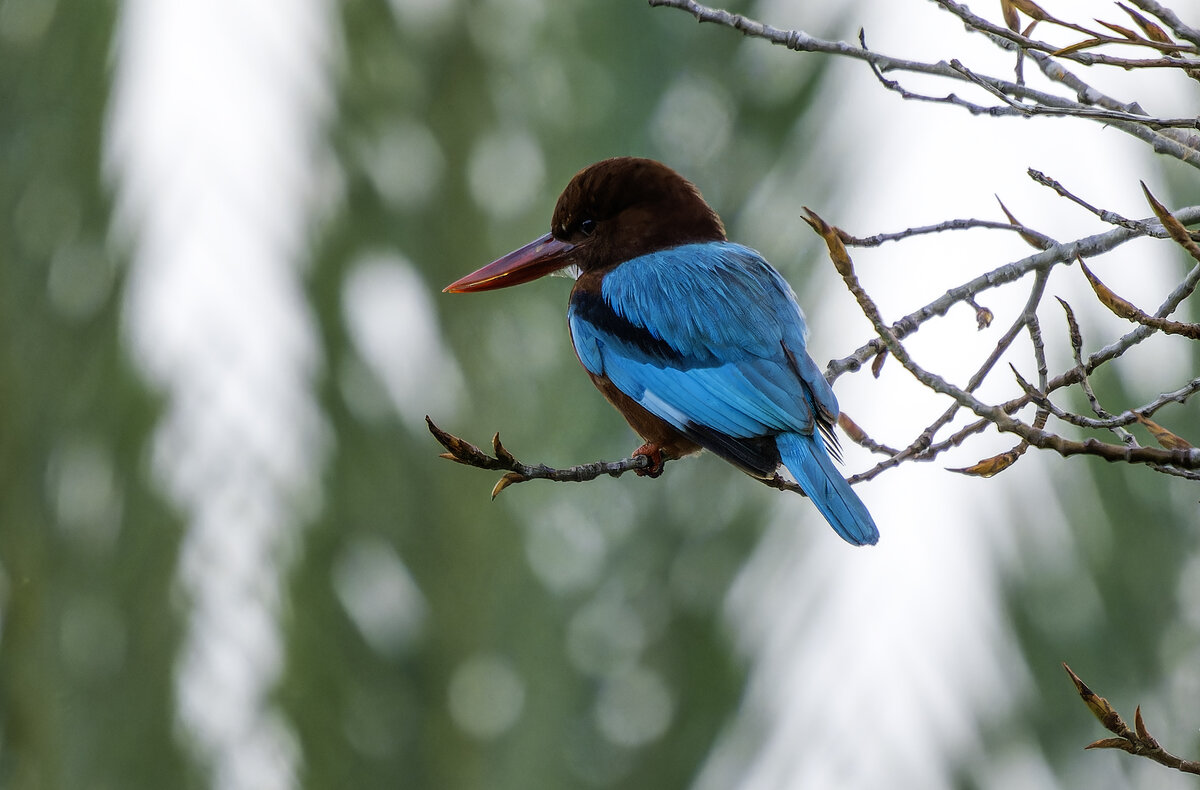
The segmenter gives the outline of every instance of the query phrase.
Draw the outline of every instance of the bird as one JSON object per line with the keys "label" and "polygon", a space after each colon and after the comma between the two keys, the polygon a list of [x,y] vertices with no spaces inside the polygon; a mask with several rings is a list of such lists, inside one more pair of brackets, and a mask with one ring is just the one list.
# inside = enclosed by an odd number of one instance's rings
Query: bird
{"label": "bird", "polygon": [[706,449],[753,477],[770,481],[783,465],[839,536],[853,545],[874,545],[880,535],[871,514],[832,462],[841,452],[833,429],[840,411],[835,395],[807,350],[808,328],[791,286],[757,251],[728,240],[722,221],[694,184],[666,165],[648,158],[614,157],[580,169],[561,193],[553,212],[550,232],[448,285],[444,293],[472,293],[518,285],[564,270],[576,278],[570,294],[567,319],[574,351],[592,382],[645,442],[634,454],[651,460],[638,474],[658,477],[666,462]]}

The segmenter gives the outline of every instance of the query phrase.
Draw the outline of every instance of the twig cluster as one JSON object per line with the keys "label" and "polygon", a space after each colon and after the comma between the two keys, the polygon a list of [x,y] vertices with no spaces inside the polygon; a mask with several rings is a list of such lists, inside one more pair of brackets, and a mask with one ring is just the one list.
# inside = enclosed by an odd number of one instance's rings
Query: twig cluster
{"label": "twig cluster", "polygon": [[[1200,450],[1149,418],[1168,403],[1182,403],[1200,389],[1200,377],[1149,402],[1114,415],[1103,409],[1091,386],[1089,375],[1156,331],[1200,339],[1200,326],[1166,318],[1200,284],[1200,251],[1183,223],[1200,221],[1200,207],[1181,210],[1182,222],[1145,190],[1155,218],[1128,220],[1096,208],[1097,215],[1113,216],[1117,229],[1068,244],[1059,244],[1019,223],[1001,204],[1010,221],[1009,228],[1041,251],[1020,261],[1013,262],[947,291],[943,296],[889,325],[884,322],[873,300],[858,281],[847,246],[873,246],[881,236],[861,240],[829,225],[809,209],[807,221],[826,241],[831,259],[878,335],[848,356],[830,363],[825,376],[831,381],[870,362],[876,376],[888,355],[894,357],[924,386],[954,401],[902,451],[880,450],[861,429],[850,438],[888,457],[871,469],[854,476],[851,481],[869,479],[908,460],[928,461],[991,426],[1021,438],[1014,448],[956,472],[989,478],[1009,467],[1031,446],[1068,455],[1097,455],[1106,460],[1145,464],[1166,474],[1200,480]],[[1027,277],[1031,280],[1025,305],[963,388],[916,364],[902,342],[934,317],[943,315],[956,303],[973,305],[982,329],[995,317],[975,300],[980,293]],[[1138,326],[1114,343],[1085,358],[1081,331],[1070,304],[1061,300],[1075,365],[1050,379],[1038,312],[1052,268],[1078,262],[1101,303]],[[1146,313],[1111,291],[1082,262],[1141,235],[1175,239],[1197,263],[1155,314]],[[1033,348],[1038,383],[1030,384],[1014,366],[1010,368],[1024,395],[1003,403],[988,404],[974,395],[1021,333],[1027,334]],[[1113,432],[1120,443],[1071,439],[1045,430],[1050,417],[1080,428]],[[1077,383],[1084,393],[1095,417],[1071,413],[1052,402],[1051,393]],[[938,437],[964,407],[979,419],[948,436]],[[1160,447],[1141,446],[1125,426],[1137,423],[1148,429]],[[1033,170],[1031,176],[1082,203],[1060,184]],[[922,227],[886,237],[892,240],[910,237],[929,230]],[[1030,404],[1036,411],[1028,423],[1014,416]],[[959,220],[940,228],[980,227],[982,223]]]}
{"label": "twig cluster", "polygon": [[585,482],[606,475],[618,477],[627,472],[650,468],[652,460],[647,456],[635,456],[614,462],[599,461],[561,469],[552,468],[543,464],[534,466],[522,463],[503,446],[498,433],[494,434],[491,442],[494,455],[490,455],[475,445],[443,430],[427,415],[425,419],[430,432],[447,451],[439,456],[472,467],[491,470],[502,470],[506,472],[494,486],[491,493],[493,499],[503,490],[512,484],[535,479],[542,479],[563,482]]}
{"label": "twig cluster", "polygon": [[[682,9],[701,22],[715,23],[796,51],[837,55],[866,61],[883,86],[909,100],[950,104],[980,116],[1072,116],[1097,121],[1130,134],[1151,145],[1154,151],[1200,168],[1200,117],[1152,117],[1136,102],[1123,102],[1093,87],[1064,64],[1116,67],[1123,70],[1146,69],[1174,69],[1200,80],[1200,30],[1183,23],[1175,14],[1152,0],[1131,0],[1145,15],[1120,2],[1117,6],[1133,19],[1140,32],[1112,23],[1101,23],[1111,34],[1104,34],[1054,18],[1030,0],[1003,0],[1006,25],[998,25],[970,11],[965,5],[949,0],[933,0],[938,6],[961,19],[967,30],[985,35],[994,45],[1016,55],[1014,79],[978,73],[957,60],[917,61],[888,55],[867,48],[865,32],[860,31],[859,46],[823,39],[799,30],[783,30],[739,14],[701,4],[692,0],[649,0],[649,5]],[[890,73],[927,75],[978,88],[999,103],[985,103],[950,93],[939,95],[922,94],[884,76]],[[1065,28],[1088,37],[1064,47],[1030,37],[1038,24]],[[1024,62],[1030,59],[1050,82],[1065,89],[1065,95],[1030,87],[1024,77]],[[1093,51],[1100,46],[1122,46],[1155,51],[1156,58],[1126,58]],[[1018,31],[1021,13],[1032,19],[1023,31]]]}
{"label": "twig cluster", "polygon": [[1200,761],[1182,759],[1165,750],[1146,728],[1139,705],[1135,710],[1134,728],[1130,728],[1120,715],[1105,698],[1098,695],[1084,683],[1065,662],[1063,667],[1070,677],[1083,701],[1096,718],[1117,737],[1099,739],[1086,746],[1085,749],[1118,749],[1134,755],[1143,756],[1163,765],[1185,773],[1200,774]]}

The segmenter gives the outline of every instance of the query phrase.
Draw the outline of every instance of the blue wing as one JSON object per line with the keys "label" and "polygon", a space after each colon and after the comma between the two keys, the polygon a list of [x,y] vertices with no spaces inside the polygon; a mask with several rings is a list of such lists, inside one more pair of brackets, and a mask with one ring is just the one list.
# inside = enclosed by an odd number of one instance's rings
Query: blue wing
{"label": "blue wing", "polygon": [[622,392],[682,432],[697,427],[741,439],[791,432],[812,434],[818,423],[835,421],[839,409],[834,394],[807,353],[805,320],[788,283],[753,250],[726,241],[681,246],[628,260],[604,276],[600,295],[576,292],[568,317],[576,352],[589,372],[610,379]]}
{"label": "blue wing", "polygon": [[[830,462],[817,430],[831,437],[831,426],[839,413],[835,396],[806,349],[807,325],[790,286],[760,255],[748,248],[725,241],[685,245],[641,256],[621,264],[603,276],[599,294],[575,289],[568,316],[574,348],[587,371],[609,380],[618,390],[698,444],[758,476],[769,476],[783,459],[838,532],[853,543],[873,542],[874,526],[861,503]],[[796,439],[766,443],[771,452],[764,454],[763,438],[787,434]],[[858,509],[839,506],[848,495]],[[838,497],[821,496],[833,487]]]}

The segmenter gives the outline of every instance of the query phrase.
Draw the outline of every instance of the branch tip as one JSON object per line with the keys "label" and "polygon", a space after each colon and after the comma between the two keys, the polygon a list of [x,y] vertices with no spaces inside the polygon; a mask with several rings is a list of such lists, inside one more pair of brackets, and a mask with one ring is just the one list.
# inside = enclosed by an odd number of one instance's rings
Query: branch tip
{"label": "branch tip", "polygon": [[518,460],[502,443],[498,432],[493,435],[492,444],[494,455],[490,455],[475,445],[438,427],[430,417],[426,416],[427,425],[431,433],[446,450],[438,456],[472,467],[490,470],[507,470],[491,491],[492,500],[509,486],[535,479],[542,479],[563,482],[586,482],[604,475],[618,477],[626,472],[644,470],[652,464],[648,457],[639,455],[613,462],[600,461],[559,469],[542,464],[528,465]]}

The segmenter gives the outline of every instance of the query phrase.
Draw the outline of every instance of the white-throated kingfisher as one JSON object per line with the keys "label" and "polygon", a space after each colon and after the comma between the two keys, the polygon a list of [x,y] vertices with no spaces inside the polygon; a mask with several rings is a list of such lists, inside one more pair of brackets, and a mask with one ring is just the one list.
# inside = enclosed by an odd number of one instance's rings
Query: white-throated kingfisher
{"label": "white-throated kingfisher", "polygon": [[660,475],[663,463],[706,448],[756,478],[771,479],[782,462],[837,533],[854,545],[875,544],[879,533],[868,510],[832,463],[839,449],[833,430],[839,411],[835,395],[806,349],[807,327],[791,286],[755,250],[727,241],[722,222],[694,185],[662,163],[647,159],[623,157],[604,160],[579,171],[557,201],[549,233],[445,287],[454,294],[518,285],[565,268],[578,274],[569,301],[568,322],[575,352],[594,383],[646,442],[634,454],[649,456],[652,465],[638,474]]}

